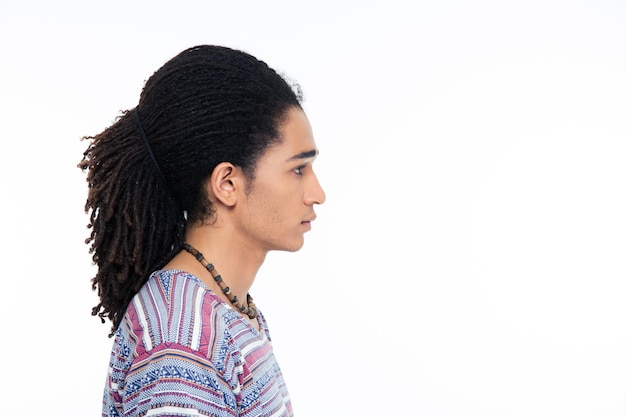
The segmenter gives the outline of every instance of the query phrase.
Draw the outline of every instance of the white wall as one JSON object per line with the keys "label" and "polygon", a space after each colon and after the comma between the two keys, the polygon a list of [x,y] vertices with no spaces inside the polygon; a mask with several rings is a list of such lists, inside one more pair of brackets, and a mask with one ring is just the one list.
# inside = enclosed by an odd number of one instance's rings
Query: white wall
{"label": "white wall", "polygon": [[109,328],[88,314],[97,300],[89,285],[94,271],[86,248],[85,177],[76,166],[87,144],[80,137],[100,132],[123,110],[135,106],[144,81],[170,57],[194,44],[213,43],[244,49],[300,82],[306,94],[305,108],[313,124],[321,155],[315,165],[328,197],[301,252],[270,254],[252,292],[271,324],[275,345],[299,416],[558,417],[614,417],[626,415],[626,163],[626,4],[620,1],[432,1],[190,2],[60,2],[3,2],[0,6],[0,169],[3,290],[0,311],[3,349],[0,416],[77,416],[98,415],[111,340],[106,337]]}

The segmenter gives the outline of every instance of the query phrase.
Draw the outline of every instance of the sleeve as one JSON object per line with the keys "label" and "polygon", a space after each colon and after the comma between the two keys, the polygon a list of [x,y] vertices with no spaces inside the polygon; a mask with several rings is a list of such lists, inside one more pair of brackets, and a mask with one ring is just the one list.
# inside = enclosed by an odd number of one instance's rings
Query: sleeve
{"label": "sleeve", "polygon": [[126,372],[124,386],[120,391],[124,416],[203,416],[226,417],[238,415],[235,396],[230,385],[210,361],[198,355],[198,352],[181,345],[171,344],[164,344],[156,347],[143,357],[136,358]]}

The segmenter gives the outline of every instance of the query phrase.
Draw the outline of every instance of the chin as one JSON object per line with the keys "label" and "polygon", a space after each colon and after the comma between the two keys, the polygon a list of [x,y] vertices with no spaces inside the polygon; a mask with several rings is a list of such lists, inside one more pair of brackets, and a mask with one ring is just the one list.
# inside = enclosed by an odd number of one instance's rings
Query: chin
{"label": "chin", "polygon": [[302,240],[296,242],[292,242],[289,244],[284,245],[281,247],[276,249],[278,250],[286,252],[296,252],[300,250],[304,245],[304,239],[300,239]]}

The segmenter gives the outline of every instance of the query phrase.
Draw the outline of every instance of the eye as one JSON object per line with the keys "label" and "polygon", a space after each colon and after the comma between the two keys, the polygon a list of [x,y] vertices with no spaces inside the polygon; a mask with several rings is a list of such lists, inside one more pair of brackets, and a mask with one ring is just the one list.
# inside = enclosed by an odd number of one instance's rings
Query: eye
{"label": "eye", "polygon": [[298,175],[302,175],[303,174],[302,171],[307,165],[301,165],[294,169],[293,172]]}

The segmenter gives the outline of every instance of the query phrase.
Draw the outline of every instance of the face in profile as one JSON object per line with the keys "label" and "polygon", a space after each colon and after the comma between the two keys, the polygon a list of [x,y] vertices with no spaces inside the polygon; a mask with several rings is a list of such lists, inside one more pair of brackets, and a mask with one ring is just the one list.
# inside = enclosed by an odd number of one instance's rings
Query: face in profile
{"label": "face in profile", "polygon": [[304,233],[311,229],[311,223],[315,218],[314,206],[325,202],[325,194],[312,167],[318,153],[308,118],[300,108],[292,108],[288,113],[288,117],[280,130],[282,139],[280,143],[272,146],[263,154],[257,163],[255,177],[251,185],[250,191],[243,200],[241,214],[238,218],[241,228],[247,236],[251,244],[267,251],[273,250],[298,251],[304,243]]}

